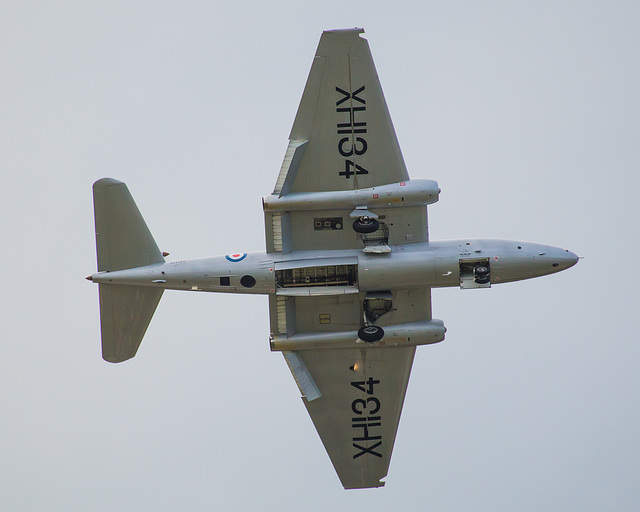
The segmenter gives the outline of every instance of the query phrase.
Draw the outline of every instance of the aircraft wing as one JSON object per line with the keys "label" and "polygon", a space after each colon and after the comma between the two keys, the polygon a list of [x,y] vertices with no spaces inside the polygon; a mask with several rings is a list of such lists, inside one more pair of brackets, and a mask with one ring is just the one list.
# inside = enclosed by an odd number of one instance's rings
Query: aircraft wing
{"label": "aircraft wing", "polygon": [[303,401],[339,477],[345,489],[379,487],[385,484],[381,481],[387,474],[400,416],[416,347],[403,347],[383,349],[342,349],[297,351],[323,396],[311,401],[305,397]]}
{"label": "aircraft wing", "polygon": [[[322,34],[291,132],[288,148],[272,196],[280,198],[289,195],[320,192],[349,191],[406,182],[409,178],[367,41],[360,35],[365,31],[357,29],[328,31]],[[360,249],[364,246],[360,236],[351,229],[352,209],[328,209],[320,212],[300,210],[265,214],[267,246],[267,252],[284,252],[329,247],[333,249]],[[399,208],[377,209],[375,213],[382,217],[383,225],[376,236],[380,239],[389,225],[394,225],[386,242],[391,245],[427,241],[427,222],[426,205]]]}
{"label": "aircraft wing", "polygon": [[[385,485],[380,480],[387,474],[416,347],[378,344],[355,344],[356,336],[355,332],[361,325],[361,306],[363,297],[354,294],[328,297],[270,297],[272,332],[284,337],[287,326],[299,336],[309,333],[353,332],[344,339],[343,348],[316,349],[284,351],[285,358],[303,396],[303,401],[339,477],[345,489],[379,487]],[[393,290],[393,310],[379,318],[377,325],[386,326],[431,319],[430,289]]]}
{"label": "aircraft wing", "polygon": [[[367,40],[360,36],[365,30],[356,28],[348,30],[324,31],[321,38],[290,135],[289,151],[295,153],[302,152],[300,163],[293,169],[283,166],[284,176],[280,176],[276,186],[277,193],[349,190],[376,186],[403,181],[409,178],[386,104]],[[296,171],[290,176],[285,175],[291,170]]]}
{"label": "aircraft wing", "polygon": [[[416,347],[407,335],[400,344],[385,340],[400,340],[402,326],[431,320],[431,289],[391,290],[367,294],[358,290],[357,259],[354,250],[365,252],[364,258],[384,258],[394,247],[428,240],[427,201],[412,201],[408,190],[419,183],[410,182],[366,39],[361,37],[362,29],[323,32],[294,123],[284,161],[272,195],[264,199],[267,252],[282,254],[275,257],[276,291],[270,298],[272,349],[282,351],[301,392],[306,407],[344,488],[380,487],[388,469]],[[389,329],[384,338],[374,343],[356,343],[365,313],[365,302],[385,304],[384,313],[376,314],[376,326]],[[285,256],[291,252],[324,249],[332,253],[315,261]],[[376,219],[372,232],[360,230],[363,218]]]}

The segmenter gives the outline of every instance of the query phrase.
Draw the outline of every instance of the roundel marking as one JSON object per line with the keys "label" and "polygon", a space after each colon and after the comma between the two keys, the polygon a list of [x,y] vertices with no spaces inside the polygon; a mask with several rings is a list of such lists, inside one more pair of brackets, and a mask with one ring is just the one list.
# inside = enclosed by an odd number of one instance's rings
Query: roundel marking
{"label": "roundel marking", "polygon": [[241,278],[240,282],[242,286],[247,288],[251,288],[256,285],[256,280],[253,276],[249,275],[245,275]]}
{"label": "roundel marking", "polygon": [[241,261],[246,258],[247,254],[245,253],[237,253],[233,254],[227,255],[225,257],[228,261],[233,262],[237,262]]}

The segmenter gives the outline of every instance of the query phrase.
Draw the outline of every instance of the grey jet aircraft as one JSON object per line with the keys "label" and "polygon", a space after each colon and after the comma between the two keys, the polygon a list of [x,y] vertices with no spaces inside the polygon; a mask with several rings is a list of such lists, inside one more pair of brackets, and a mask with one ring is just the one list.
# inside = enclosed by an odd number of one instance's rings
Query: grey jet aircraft
{"label": "grey jet aircraft", "polygon": [[305,405],[344,488],[370,488],[384,485],[416,347],[443,341],[446,330],[442,320],[432,318],[431,289],[440,287],[483,288],[558,272],[575,265],[579,257],[564,249],[533,243],[492,239],[428,240],[427,206],[438,201],[440,190],[436,181],[409,178],[363,29],[323,32],[291,131],[288,147],[272,194],[263,198],[267,252],[237,254],[186,261],[165,261],[125,184],[106,177],[93,185],[98,271],[87,278],[99,285],[102,357],[113,364],[134,358],[164,289],[267,295],[270,305],[270,350],[282,352],[301,393]]}

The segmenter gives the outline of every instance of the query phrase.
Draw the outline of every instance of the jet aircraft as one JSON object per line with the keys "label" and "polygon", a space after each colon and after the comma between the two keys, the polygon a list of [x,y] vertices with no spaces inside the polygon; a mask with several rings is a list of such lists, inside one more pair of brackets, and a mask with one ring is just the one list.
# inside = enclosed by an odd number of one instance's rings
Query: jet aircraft
{"label": "jet aircraft", "polygon": [[476,289],[555,273],[575,265],[579,258],[568,250],[534,243],[494,239],[428,240],[427,206],[438,201],[440,191],[437,181],[409,178],[363,29],[326,31],[322,34],[289,138],[289,143],[273,192],[263,199],[267,252],[237,254],[186,261],[166,261],[124,183],[107,177],[93,184],[98,271],[87,278],[99,285],[102,357],[113,364],[134,358],[164,289],[267,295],[269,302],[271,351],[281,351],[302,395],[302,399],[345,489],[380,487],[387,473],[416,347],[443,341],[446,331],[443,321],[432,318],[431,289],[441,287]]}

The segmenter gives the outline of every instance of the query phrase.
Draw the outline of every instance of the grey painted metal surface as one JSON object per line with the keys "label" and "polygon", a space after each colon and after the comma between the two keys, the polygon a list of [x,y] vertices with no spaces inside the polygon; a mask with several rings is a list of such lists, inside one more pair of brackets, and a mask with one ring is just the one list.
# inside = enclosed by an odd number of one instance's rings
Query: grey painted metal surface
{"label": "grey painted metal surface", "polygon": [[165,261],[124,184],[106,177],[94,185],[98,271],[88,278],[100,286],[103,358],[115,363],[134,357],[164,289],[268,295],[269,299],[271,350],[282,351],[303,396],[303,400],[344,488],[381,487],[388,468],[416,346],[444,341],[446,329],[443,322],[431,317],[431,288],[439,287],[479,288],[556,273],[575,265],[578,256],[564,249],[538,244],[505,240],[469,240],[429,241],[426,206],[437,201],[441,190],[433,180],[409,180],[373,62],[361,29],[324,32],[307,82],[273,194],[264,198],[266,253],[243,253],[186,261]]}

